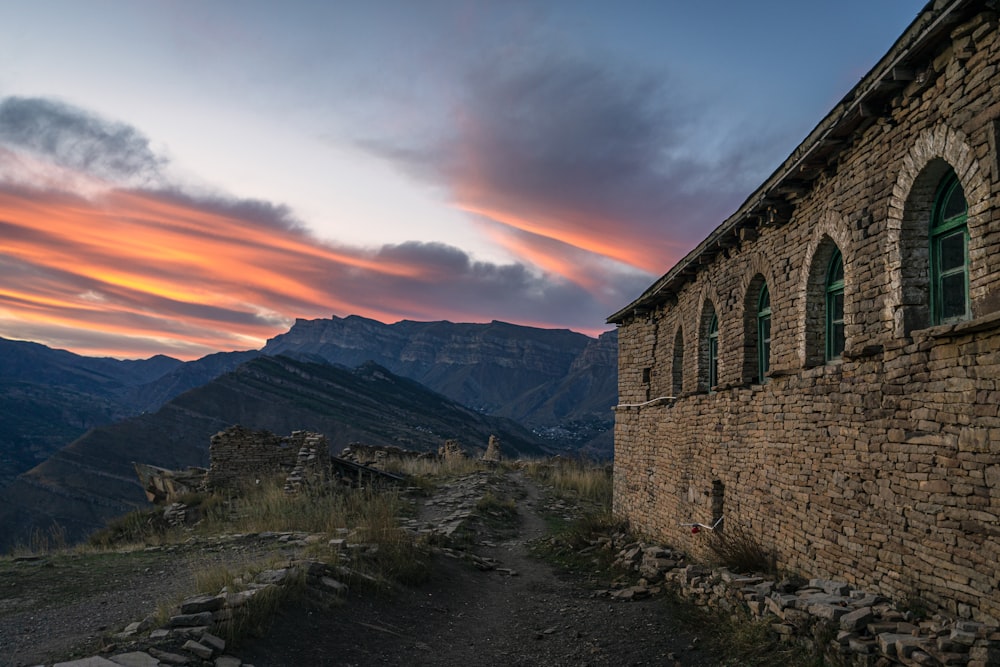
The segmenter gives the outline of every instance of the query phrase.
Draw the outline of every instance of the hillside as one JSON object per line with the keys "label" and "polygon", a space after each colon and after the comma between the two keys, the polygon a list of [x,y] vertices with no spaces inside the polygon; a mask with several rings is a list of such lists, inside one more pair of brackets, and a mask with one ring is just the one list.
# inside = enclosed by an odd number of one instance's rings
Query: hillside
{"label": "hillside", "polygon": [[169,468],[208,464],[208,441],[213,434],[233,424],[285,434],[301,428],[325,434],[336,451],[352,442],[397,445],[411,449],[434,450],[446,439],[456,438],[468,446],[484,447],[491,433],[498,435],[507,453],[542,454],[541,441],[514,422],[480,414],[370,362],[354,370],[284,357],[258,357],[203,386],[176,397],[154,414],[145,414],[94,429],[20,477],[0,493],[0,551],[28,540],[35,529],[45,533],[54,522],[63,526],[67,540],[76,541],[111,518],[147,502],[130,463],[134,460]]}
{"label": "hillside", "polygon": [[609,432],[617,389],[615,331],[595,339],[567,330],[550,330],[498,322],[479,324],[404,321],[389,325],[357,316],[297,321],[289,331],[270,340],[262,350],[216,353],[187,363],[163,356],[137,361],[87,357],[33,343],[0,339],[0,438],[0,488],[91,428],[156,410],[178,395],[203,385],[257,356],[278,354],[354,367],[370,360],[403,377],[410,378],[478,412],[511,418],[530,428],[552,446],[568,452],[583,451],[602,458],[611,456]]}
{"label": "hillside", "polygon": [[184,362],[160,355],[146,360],[134,361],[87,357],[33,343],[0,338],[0,479],[0,489],[10,483],[16,476],[41,462],[92,427],[111,423],[136,413],[129,396],[132,391],[182,366]]}

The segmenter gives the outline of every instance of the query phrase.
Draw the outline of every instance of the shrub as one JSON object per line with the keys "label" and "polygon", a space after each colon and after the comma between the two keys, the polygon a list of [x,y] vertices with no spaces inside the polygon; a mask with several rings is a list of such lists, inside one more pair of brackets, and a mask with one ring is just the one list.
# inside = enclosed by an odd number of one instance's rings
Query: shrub
{"label": "shrub", "polygon": [[726,527],[709,532],[707,545],[717,564],[738,572],[754,572],[776,574],[776,563],[774,553],[763,546],[755,534],[748,529],[738,524],[733,524]]}

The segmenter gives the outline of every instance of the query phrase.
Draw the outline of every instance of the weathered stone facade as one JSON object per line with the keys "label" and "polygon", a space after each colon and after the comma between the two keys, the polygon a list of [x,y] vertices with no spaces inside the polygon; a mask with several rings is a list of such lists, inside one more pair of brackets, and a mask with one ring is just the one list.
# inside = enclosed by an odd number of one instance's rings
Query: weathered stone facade
{"label": "weathered stone facade", "polygon": [[[751,529],[777,555],[779,566],[813,576],[834,578],[900,598],[915,597],[962,618],[1000,620],[1000,182],[997,146],[1000,135],[1000,36],[991,3],[955,0],[930,3],[896,44],[739,210],[633,303],[608,320],[619,325],[619,405],[616,409],[614,510],[636,528],[697,554],[705,537],[680,524],[739,525]],[[942,180],[953,172],[967,201],[967,314],[935,325],[929,228]],[[827,270],[838,251],[843,256],[843,355],[827,362]],[[759,370],[758,301],[765,283],[770,297],[769,371]],[[717,339],[709,335],[713,315],[718,321]]]}
{"label": "weathered stone facade", "polygon": [[[299,468],[299,482],[303,473],[302,468],[317,465],[321,456],[328,461],[328,445],[325,436],[305,431],[294,431],[290,436],[280,436],[265,430],[256,431],[237,425],[220,432],[211,438],[210,449],[210,466],[207,485],[209,489],[229,488],[249,480],[268,478],[280,473],[290,473]],[[305,460],[299,457],[304,450],[306,454]],[[307,461],[309,452],[314,457]]]}

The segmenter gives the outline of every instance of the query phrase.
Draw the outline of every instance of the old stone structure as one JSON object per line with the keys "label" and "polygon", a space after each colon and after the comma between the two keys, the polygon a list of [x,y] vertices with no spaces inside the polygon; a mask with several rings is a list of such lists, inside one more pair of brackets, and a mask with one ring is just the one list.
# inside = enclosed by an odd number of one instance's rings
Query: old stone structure
{"label": "old stone structure", "polygon": [[292,473],[295,489],[311,473],[306,469],[318,466],[324,460],[329,461],[327,440],[324,436],[306,431],[294,431],[290,436],[279,436],[265,430],[256,431],[237,425],[218,433],[211,438],[210,449],[210,465],[207,484],[209,489],[230,488],[248,480],[267,478],[279,473]]}
{"label": "old stone structure", "polygon": [[502,452],[499,438],[492,434],[489,439],[487,448],[482,457],[482,461],[490,463],[500,463],[502,460]]}
{"label": "old stone structure", "polygon": [[619,326],[619,404],[616,408],[614,510],[638,529],[695,553],[703,552],[706,530],[693,535],[690,524],[748,529],[777,556],[778,565],[813,577],[838,579],[900,599],[912,598],[960,617],[994,622],[1000,618],[1000,221],[1000,156],[1000,40],[994,3],[968,0],[931,1],[885,56],[731,217],[629,306],[608,318]]}

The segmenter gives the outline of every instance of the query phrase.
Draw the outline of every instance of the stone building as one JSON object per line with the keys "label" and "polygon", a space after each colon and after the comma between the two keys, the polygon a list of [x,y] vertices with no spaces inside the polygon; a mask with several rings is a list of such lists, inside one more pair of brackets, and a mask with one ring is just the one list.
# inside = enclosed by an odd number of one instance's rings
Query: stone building
{"label": "stone building", "polygon": [[616,408],[614,509],[640,531],[704,555],[707,530],[693,535],[689,523],[747,529],[776,554],[779,567],[812,576],[836,578],[901,599],[912,598],[964,618],[1000,621],[1000,179],[1000,39],[995,1],[931,1],[891,49],[732,216],[631,304],[608,319],[619,326],[619,404]]}

